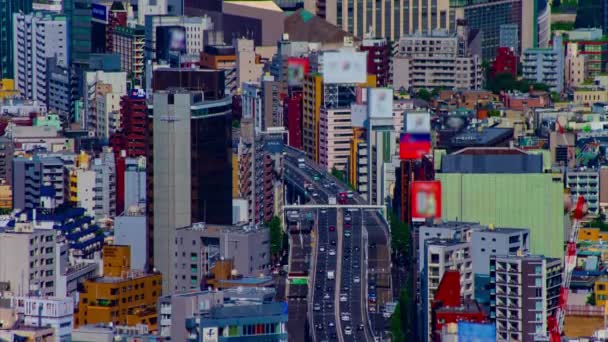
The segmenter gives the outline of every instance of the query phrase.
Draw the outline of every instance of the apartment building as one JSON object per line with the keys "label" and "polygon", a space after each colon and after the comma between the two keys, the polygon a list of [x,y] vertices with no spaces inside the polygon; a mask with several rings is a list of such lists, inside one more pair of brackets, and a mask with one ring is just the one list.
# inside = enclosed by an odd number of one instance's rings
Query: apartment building
{"label": "apartment building", "polygon": [[35,229],[33,223],[25,217],[19,217],[11,230],[0,230],[0,281],[9,283],[11,292],[20,296],[35,295],[52,297],[57,295],[56,270],[58,260],[56,256],[57,241],[56,231],[52,229]]}
{"label": "apartment building", "polygon": [[106,147],[99,157],[94,159],[90,169],[95,173],[95,184],[94,191],[95,195],[94,200],[95,204],[94,209],[96,219],[112,218],[116,216],[116,170],[115,157],[113,151]]}
{"label": "apartment building", "polygon": [[530,82],[544,83],[549,86],[550,90],[558,93],[563,91],[564,87],[564,50],[561,36],[554,36],[553,48],[534,48],[524,50],[522,57],[522,66],[523,78]]}
{"label": "apartment building", "polygon": [[588,210],[590,213],[599,214],[600,177],[600,170],[598,169],[581,168],[579,169],[567,170],[566,185],[569,188],[574,199],[578,198],[578,196],[583,196],[585,199],[588,206]]}
{"label": "apartment building", "polygon": [[32,209],[41,207],[41,197],[44,192],[47,196],[51,196],[57,205],[67,202],[67,192],[68,184],[67,171],[64,166],[64,161],[56,157],[43,157],[35,156],[32,158],[24,158],[22,157],[13,159],[12,185],[13,187],[13,209]]}
{"label": "apartment building", "polygon": [[556,314],[559,299],[562,280],[562,264],[560,259],[533,255],[497,256],[490,256],[490,283],[495,285],[490,291],[490,318],[496,321],[496,341],[500,342],[507,341],[535,341],[535,335],[545,335],[547,331],[547,318]]}
{"label": "apartment building", "polygon": [[158,302],[159,322],[159,335],[163,337],[168,337],[176,341],[185,341],[189,337],[189,333],[186,327],[186,320],[200,315],[199,306],[210,308],[223,305],[224,301],[224,293],[221,291],[192,291],[190,292],[178,293],[161,297]]}
{"label": "apartment building", "polygon": [[82,118],[82,127],[92,132],[97,136],[103,136],[104,132],[100,131],[100,127],[106,127],[97,121],[105,121],[105,118],[98,118],[97,103],[98,97],[108,94],[114,94],[119,97],[127,94],[127,73],[123,71],[119,72],[107,72],[99,70],[97,71],[88,71],[84,73],[83,91],[84,97],[84,101],[83,106],[84,114]]}
{"label": "apartment building", "polygon": [[47,58],[56,57],[59,65],[67,66],[69,62],[67,37],[68,39],[67,21],[66,16],[47,13],[38,12],[33,14],[14,13],[12,32],[13,32],[13,58],[16,87],[22,97],[46,103],[47,97]]}
{"label": "apartment building", "polygon": [[423,34],[419,33],[402,37],[399,41],[398,49],[393,62],[393,86],[397,89],[401,88],[418,90],[423,89],[445,88],[452,89],[482,89],[483,76],[481,64],[481,56],[471,54],[466,47],[466,37],[444,31],[435,31],[429,34]]}
{"label": "apartment building", "polygon": [[321,74],[310,74],[305,76],[303,85],[302,124],[302,141],[303,149],[309,159],[319,162],[319,129],[320,111],[323,100],[323,79]]}
{"label": "apartment building", "polygon": [[353,130],[351,122],[351,112],[350,108],[340,109],[331,109],[323,107],[320,111],[319,130],[319,164],[329,172],[334,168],[342,171],[346,171],[347,160],[350,155],[350,143],[353,136]]}
{"label": "apartment building", "polygon": [[576,43],[567,43],[566,47],[565,68],[565,87],[577,87],[582,85],[589,77],[589,65],[590,57],[581,53]]}
{"label": "apartment building", "polygon": [[529,253],[530,235],[529,229],[517,228],[511,228],[495,227],[492,225],[471,231],[471,239],[473,263],[473,270],[476,275],[481,274],[486,275],[490,275],[490,269],[489,260],[492,255],[510,255],[523,254],[525,255]]}
{"label": "apartment building", "polygon": [[144,43],[145,31],[144,26],[138,25],[134,27],[128,27],[118,26],[113,30],[112,45],[113,43],[112,52],[120,55],[121,63],[121,70],[127,72],[131,80],[133,80],[135,85],[143,85],[144,65]]}
{"label": "apartment building", "polygon": [[470,242],[464,242],[458,239],[449,239],[433,238],[425,241],[425,245],[421,261],[423,266],[421,277],[421,292],[422,304],[423,332],[422,336],[425,341],[431,341],[432,335],[432,306],[433,300],[442,278],[445,272],[449,270],[459,271],[460,276],[461,296],[465,299],[473,299],[474,293],[474,279],[472,262],[471,247]]}

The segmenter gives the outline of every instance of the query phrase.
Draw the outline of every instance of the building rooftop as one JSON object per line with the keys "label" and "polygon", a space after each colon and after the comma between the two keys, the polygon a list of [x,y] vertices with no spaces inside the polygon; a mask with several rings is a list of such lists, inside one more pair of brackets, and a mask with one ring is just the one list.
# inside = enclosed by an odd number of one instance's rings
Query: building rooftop
{"label": "building rooftop", "polygon": [[517,154],[455,154],[442,156],[441,163],[441,173],[508,173],[512,174],[517,173],[543,173],[543,156],[532,154]]}
{"label": "building rooftop", "polygon": [[428,246],[454,246],[466,243],[459,239],[450,239],[436,238],[426,239],[425,244]]}
{"label": "building rooftop", "polygon": [[436,313],[482,313],[485,311],[480,304],[473,300],[466,300],[459,306],[447,306],[436,309]]}
{"label": "building rooftop", "polygon": [[279,12],[283,12],[283,11],[275,2],[271,1],[255,0],[257,1],[244,1],[226,0],[225,3],[227,3],[239,5],[261,9]]}
{"label": "building rooftop", "polygon": [[271,303],[236,305],[227,305],[216,307],[211,310],[211,319],[228,319],[252,317],[276,316],[277,315],[284,316],[284,321],[287,321],[287,302],[273,302]]}
{"label": "building rooftop", "polygon": [[486,128],[479,130],[466,130],[455,136],[450,140],[450,144],[454,146],[460,146],[465,147],[478,146],[491,145],[512,137],[513,133],[513,128]]}
{"label": "building rooftop", "polygon": [[501,234],[508,235],[525,232],[529,232],[529,229],[525,228],[515,228],[501,227],[497,227],[491,228],[486,226],[482,229],[476,231],[487,233]]}
{"label": "building rooftop", "polygon": [[246,277],[248,278],[233,279],[219,280],[220,284],[225,283],[231,284],[254,285],[264,285],[265,283],[272,282],[272,277]]}

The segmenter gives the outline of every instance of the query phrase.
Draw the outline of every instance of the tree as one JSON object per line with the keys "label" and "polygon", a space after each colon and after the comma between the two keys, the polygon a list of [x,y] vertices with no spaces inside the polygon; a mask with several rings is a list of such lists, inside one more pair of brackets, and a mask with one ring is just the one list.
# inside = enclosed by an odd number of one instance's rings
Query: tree
{"label": "tree", "polygon": [[425,89],[422,89],[418,91],[417,96],[419,98],[426,101],[430,101],[432,96],[432,95],[429,91]]}
{"label": "tree", "polygon": [[403,320],[401,312],[401,306],[399,302],[395,308],[395,310],[390,319],[390,327],[391,341],[400,342],[405,342],[405,336],[403,330]]}
{"label": "tree", "polygon": [[587,305],[591,305],[595,306],[596,305],[595,296],[593,292],[589,294],[586,299],[586,303]]}
{"label": "tree", "polygon": [[332,166],[331,174],[339,180],[344,183],[346,182],[344,174],[344,171],[342,171],[338,170],[335,166],[333,168]]}
{"label": "tree", "polygon": [[410,239],[410,230],[408,225],[401,221],[395,213],[392,211],[389,215],[389,221],[391,233],[391,246],[393,250],[397,252],[402,254],[409,255]]}
{"label": "tree", "polygon": [[268,222],[269,229],[270,241],[270,253],[275,256],[279,255],[282,250],[283,244],[283,231],[281,225],[281,221],[279,217],[275,216]]}

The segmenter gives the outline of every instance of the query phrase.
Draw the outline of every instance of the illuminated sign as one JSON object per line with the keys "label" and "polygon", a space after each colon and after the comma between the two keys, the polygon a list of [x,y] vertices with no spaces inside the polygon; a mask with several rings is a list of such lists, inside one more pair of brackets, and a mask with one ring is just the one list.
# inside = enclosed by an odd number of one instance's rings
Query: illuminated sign
{"label": "illuminated sign", "polygon": [[431,145],[431,137],[430,133],[402,133],[400,137],[399,152],[401,160],[417,160],[430,153]]}
{"label": "illuminated sign", "polygon": [[135,99],[144,99],[146,98],[146,94],[144,89],[140,88],[132,88],[130,94],[130,98]]}

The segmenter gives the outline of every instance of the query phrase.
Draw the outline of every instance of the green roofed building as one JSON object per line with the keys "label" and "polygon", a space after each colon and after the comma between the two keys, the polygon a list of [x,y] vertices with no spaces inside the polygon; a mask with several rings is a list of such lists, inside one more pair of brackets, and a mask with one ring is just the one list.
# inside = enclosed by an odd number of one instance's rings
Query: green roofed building
{"label": "green roofed building", "polygon": [[492,224],[496,226],[517,227],[530,227],[530,254],[540,254],[550,257],[562,258],[564,254],[564,216],[563,193],[563,178],[562,174],[538,173],[519,173],[515,174],[497,173],[438,173],[437,178],[442,182],[442,219],[447,220],[478,222],[487,225]]}

